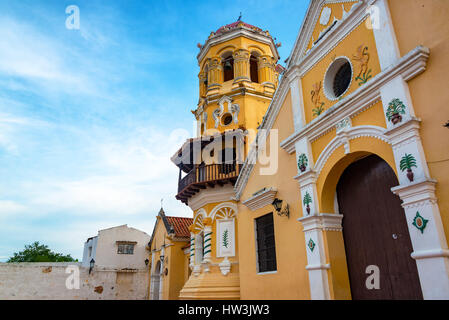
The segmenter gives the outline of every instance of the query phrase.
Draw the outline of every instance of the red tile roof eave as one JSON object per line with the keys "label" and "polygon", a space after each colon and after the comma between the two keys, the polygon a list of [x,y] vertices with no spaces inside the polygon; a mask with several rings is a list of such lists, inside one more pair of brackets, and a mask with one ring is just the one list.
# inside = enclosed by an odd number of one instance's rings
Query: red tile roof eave
{"label": "red tile roof eave", "polygon": [[190,232],[188,228],[193,222],[193,218],[178,217],[168,216],[166,217],[168,221],[173,227],[175,232],[175,236],[177,237],[184,238],[190,238]]}

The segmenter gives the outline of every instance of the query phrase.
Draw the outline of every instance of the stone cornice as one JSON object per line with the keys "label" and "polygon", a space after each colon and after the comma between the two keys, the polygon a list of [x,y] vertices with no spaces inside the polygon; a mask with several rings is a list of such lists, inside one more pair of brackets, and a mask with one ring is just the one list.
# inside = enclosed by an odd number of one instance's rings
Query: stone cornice
{"label": "stone cornice", "polygon": [[300,187],[304,187],[308,185],[316,183],[317,177],[315,170],[309,169],[306,171],[301,173],[294,177],[295,180],[297,180],[300,186]]}
{"label": "stone cornice", "polygon": [[222,187],[216,187],[212,189],[208,188],[208,189],[203,190],[192,197],[188,201],[188,206],[194,211],[200,208],[209,203],[229,201],[234,199],[234,192],[233,188],[229,185],[225,185]]}
{"label": "stone cornice", "polygon": [[430,53],[429,49],[422,46],[418,46],[400,59],[396,63],[377,75],[368,82],[344,98],[327,110],[321,115],[310,122],[304,127],[297,131],[285,140],[280,143],[281,147],[291,154],[295,151],[294,143],[304,137],[306,137],[312,140],[335,126],[340,121],[346,117],[350,117],[359,112],[380,98],[380,88],[397,76],[401,76],[407,81],[425,71],[427,61]]}
{"label": "stone cornice", "polygon": [[342,223],[343,215],[338,214],[320,213],[318,214],[310,215],[299,218],[297,220],[302,223],[304,232],[315,230],[338,231],[342,231]]}
{"label": "stone cornice", "polygon": [[273,188],[269,188],[250,197],[249,199],[242,201],[242,203],[246,206],[252,211],[259,209],[267,205],[271,205],[274,199],[277,192],[277,190]]}
{"label": "stone cornice", "polygon": [[211,47],[218,44],[223,43],[237,37],[243,36],[252,40],[264,43],[270,46],[270,48],[277,62],[280,57],[275,44],[271,36],[264,35],[257,31],[252,30],[244,26],[243,26],[222,34],[221,33],[213,36],[207,39],[204,45],[197,56],[197,59],[199,63],[202,61]]}
{"label": "stone cornice", "polygon": [[417,181],[412,183],[408,185],[401,185],[391,188],[392,192],[400,197],[402,201],[402,207],[406,209],[414,207],[419,207],[425,205],[429,203],[436,203],[437,199],[435,195],[435,189],[436,181],[429,179],[427,180]]}
{"label": "stone cornice", "polygon": [[385,131],[384,135],[385,134],[391,142],[393,149],[400,147],[404,144],[407,144],[417,140],[420,140],[419,131],[421,119],[413,117],[411,119],[403,121],[403,122]]}

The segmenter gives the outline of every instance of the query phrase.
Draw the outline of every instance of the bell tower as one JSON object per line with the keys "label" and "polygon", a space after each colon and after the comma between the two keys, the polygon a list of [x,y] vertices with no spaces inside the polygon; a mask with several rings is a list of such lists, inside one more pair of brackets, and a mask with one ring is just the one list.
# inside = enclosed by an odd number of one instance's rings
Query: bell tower
{"label": "bell tower", "polygon": [[197,57],[200,70],[199,75],[199,101],[196,109],[192,110],[197,122],[197,136],[187,140],[171,159],[180,169],[177,198],[193,210],[193,223],[190,227],[191,236],[189,268],[193,271],[180,293],[180,299],[240,299],[240,288],[237,227],[238,212],[233,187],[239,175],[241,166],[247,154],[251,140],[255,135],[277,87],[279,74],[284,69],[276,62],[280,59],[276,48],[281,45],[275,43],[269,32],[239,20],[235,22],[221,27],[216,31],[211,33],[204,44],[198,44],[200,51]]}

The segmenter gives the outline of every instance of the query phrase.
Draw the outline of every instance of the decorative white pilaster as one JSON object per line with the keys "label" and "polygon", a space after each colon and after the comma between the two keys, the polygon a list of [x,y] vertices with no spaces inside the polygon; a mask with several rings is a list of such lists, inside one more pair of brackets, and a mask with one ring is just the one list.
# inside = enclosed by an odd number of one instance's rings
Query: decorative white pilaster
{"label": "decorative white pilaster", "polygon": [[290,88],[292,107],[293,120],[294,124],[295,131],[301,129],[305,124],[304,105],[303,100],[301,80],[298,72],[294,72],[289,76],[291,77],[290,84]]}
{"label": "decorative white pilaster", "polygon": [[192,231],[190,234],[191,235],[190,240],[190,261],[189,266],[192,271],[195,263],[195,235]]}
{"label": "decorative white pilaster", "polygon": [[402,185],[392,188],[392,191],[400,197],[403,201],[402,205],[405,211],[408,228],[414,251],[411,255],[416,261],[423,295],[424,299],[449,299],[449,252],[435,193],[435,187],[436,181],[432,180],[421,180],[408,185]]}
{"label": "decorative white pilaster", "polygon": [[301,173],[295,177],[299,184],[301,196],[301,200],[303,213],[304,216],[309,215],[313,215],[318,213],[317,193],[316,182],[317,176],[315,170],[310,169],[302,173]]}
{"label": "decorative white pilaster", "polygon": [[387,68],[398,60],[400,56],[400,54],[397,42],[387,1],[385,0],[372,0],[370,3],[369,11],[371,18],[374,36],[376,44],[379,61],[382,71]]}
{"label": "decorative white pilaster", "polygon": [[164,261],[165,259],[165,248],[166,247],[162,246],[160,254],[160,256],[164,256],[164,259],[163,261],[161,258],[160,270],[160,274],[159,281],[160,281],[159,288],[159,300],[162,300],[163,296],[163,290],[164,276],[163,278],[165,263]]}
{"label": "decorative white pilaster", "polygon": [[203,246],[203,241],[204,241],[201,235],[196,233],[195,238],[195,242],[194,240],[195,246],[194,265],[192,272],[194,276],[198,276],[201,272],[201,264],[203,257],[202,258]]}
{"label": "decorative white pilaster", "polygon": [[204,225],[203,250],[204,253],[203,256],[202,264],[205,272],[209,272],[209,265],[211,261],[211,252],[212,246],[211,248],[212,228],[212,222],[210,218],[207,218],[203,220]]}
{"label": "decorative white pilaster", "polygon": [[155,258],[155,250],[153,250],[151,256],[151,266],[150,283],[150,298],[148,299],[153,299],[155,282],[155,277],[154,272],[155,266],[154,262]]}
{"label": "decorative white pilaster", "polygon": [[[413,249],[412,257],[416,260],[422,291],[424,299],[449,299],[449,252],[435,192],[436,181],[431,179],[419,133],[419,126],[420,120],[406,113],[403,120],[395,124],[391,124],[385,134],[389,139],[392,145],[397,170],[399,177],[399,186],[392,188],[392,192],[399,196],[403,202],[402,205],[405,211],[406,218]],[[403,102],[407,109],[411,107],[411,102],[406,98]],[[402,86],[399,86],[398,94]]]}
{"label": "decorative white pilaster", "polygon": [[313,300],[330,300],[330,294],[328,272],[330,265],[327,261],[325,251],[325,246],[323,234],[325,230],[341,231],[342,229],[341,223],[343,216],[339,214],[334,214],[319,213],[298,218],[298,221],[302,223],[306,243],[307,259],[308,264],[306,267],[309,273],[309,278],[311,298]]}

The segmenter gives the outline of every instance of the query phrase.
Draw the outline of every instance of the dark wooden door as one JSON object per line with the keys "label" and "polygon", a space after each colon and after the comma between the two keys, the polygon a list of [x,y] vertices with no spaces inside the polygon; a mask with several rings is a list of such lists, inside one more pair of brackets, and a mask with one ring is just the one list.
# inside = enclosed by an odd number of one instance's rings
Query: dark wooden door
{"label": "dark wooden door", "polygon": [[[416,263],[411,257],[412,247],[404,211],[399,198],[391,192],[390,188],[399,184],[394,172],[385,161],[375,155],[371,155],[353,163],[344,171],[337,185],[337,195],[340,214],[343,214],[343,232],[352,297],[354,299],[422,299],[422,295]],[[380,289],[373,289],[369,290],[366,286],[366,280],[371,275],[366,273],[366,269],[370,264],[379,267],[380,275]]]}

